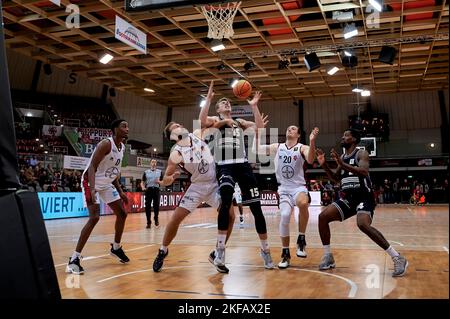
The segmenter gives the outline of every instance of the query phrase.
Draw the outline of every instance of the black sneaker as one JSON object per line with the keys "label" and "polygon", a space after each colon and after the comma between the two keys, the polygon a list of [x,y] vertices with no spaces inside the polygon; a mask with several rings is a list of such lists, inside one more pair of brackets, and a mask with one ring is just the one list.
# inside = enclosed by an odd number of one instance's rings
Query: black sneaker
{"label": "black sneaker", "polygon": [[298,257],[305,258],[307,257],[307,254],[305,248],[306,248],[306,244],[305,235],[299,235],[297,241],[297,249],[296,254]]}
{"label": "black sneaker", "polygon": [[209,262],[214,265],[215,254],[215,250],[213,250],[210,254],[208,258]]}
{"label": "black sneaker", "polygon": [[146,229],[150,229],[151,227],[151,223],[147,223],[146,228]]}
{"label": "black sneaker", "polygon": [[111,246],[110,255],[114,257],[118,258],[118,260],[122,263],[126,263],[130,261],[128,257],[125,254],[122,248],[123,247],[121,247],[116,250],[113,249],[113,244],[111,244]]}
{"label": "black sneaker", "polygon": [[72,262],[70,257],[69,260],[69,262],[67,266],[66,267],[66,273],[70,273],[78,275],[80,275],[84,273],[84,269],[83,268],[80,264],[80,258],[76,257]]}
{"label": "black sneaker", "polygon": [[165,258],[168,254],[168,249],[166,253],[161,249],[159,249],[158,254],[154,261],[153,266],[153,271],[156,272],[160,272],[162,268],[163,264],[163,262]]}
{"label": "black sneaker", "polygon": [[213,264],[216,268],[216,270],[220,273],[229,273],[229,269],[225,266],[225,248],[217,248],[215,255],[215,260],[214,258]]}
{"label": "black sneaker", "polygon": [[155,226],[158,227],[159,225],[159,221],[157,220],[155,220]]}

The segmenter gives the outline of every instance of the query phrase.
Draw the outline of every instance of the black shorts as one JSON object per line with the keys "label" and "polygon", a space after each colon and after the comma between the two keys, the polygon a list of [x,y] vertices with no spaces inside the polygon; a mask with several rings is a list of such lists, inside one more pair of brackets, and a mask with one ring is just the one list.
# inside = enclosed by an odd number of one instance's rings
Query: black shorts
{"label": "black shorts", "polygon": [[355,194],[347,193],[342,193],[339,199],[332,203],[338,210],[341,215],[341,222],[359,213],[364,213],[368,214],[373,220],[374,210],[376,205],[372,193],[353,193]]}
{"label": "black shorts", "polygon": [[253,173],[253,170],[249,163],[238,163],[234,164],[216,165],[216,174],[219,185],[219,189],[225,186],[231,186],[234,191],[235,183],[238,183],[241,190],[242,198],[242,204],[247,205],[253,202],[260,202],[260,194],[256,178]]}

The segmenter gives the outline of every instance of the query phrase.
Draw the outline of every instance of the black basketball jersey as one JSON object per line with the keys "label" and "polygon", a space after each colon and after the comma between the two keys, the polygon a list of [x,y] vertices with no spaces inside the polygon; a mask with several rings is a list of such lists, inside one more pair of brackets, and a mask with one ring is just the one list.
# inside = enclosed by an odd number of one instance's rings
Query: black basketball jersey
{"label": "black basketball jersey", "polygon": [[[353,191],[358,192],[362,192],[371,193],[372,189],[371,181],[369,176],[366,177],[353,174],[353,173],[342,169],[341,174],[341,190],[347,192],[351,192]],[[358,168],[358,153],[360,150],[356,148],[350,155],[343,154],[341,157],[344,163]]]}
{"label": "black basketball jersey", "polygon": [[234,120],[232,126],[225,125],[218,129],[218,130],[214,136],[213,151],[215,162],[219,165],[231,164],[236,163],[243,163],[247,162],[247,157],[245,148],[244,135],[243,130],[241,125],[238,121]]}

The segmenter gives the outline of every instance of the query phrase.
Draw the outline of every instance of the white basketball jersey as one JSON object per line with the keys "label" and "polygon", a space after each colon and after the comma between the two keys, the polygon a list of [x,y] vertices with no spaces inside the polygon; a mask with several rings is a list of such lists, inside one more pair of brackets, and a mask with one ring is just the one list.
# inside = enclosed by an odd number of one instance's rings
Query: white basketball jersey
{"label": "white basketball jersey", "polygon": [[189,132],[190,146],[184,146],[176,145],[174,149],[180,153],[183,159],[180,165],[183,168],[191,175],[191,183],[216,183],[216,176],[214,159],[207,144],[193,134]]}
{"label": "white basketball jersey", "polygon": [[276,177],[281,189],[290,189],[295,188],[306,185],[304,174],[304,168],[305,160],[303,156],[300,151],[302,146],[301,142],[297,144],[291,148],[288,148],[285,143],[279,145],[275,158]]}
{"label": "white basketball jersey", "polygon": [[[114,180],[120,175],[120,170],[124,152],[125,148],[124,144],[122,142],[119,151],[112,137],[108,138],[111,145],[111,151],[102,159],[97,168],[95,175],[95,188],[100,189],[111,185]],[[83,179],[87,178],[88,169],[93,157],[94,152],[89,160],[88,165],[83,173]]]}

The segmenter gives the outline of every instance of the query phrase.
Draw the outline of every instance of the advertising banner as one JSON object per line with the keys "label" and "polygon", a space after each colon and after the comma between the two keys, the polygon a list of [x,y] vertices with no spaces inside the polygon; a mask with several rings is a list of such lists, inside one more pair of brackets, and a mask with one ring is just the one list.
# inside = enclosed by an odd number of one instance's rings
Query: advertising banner
{"label": "advertising banner", "polygon": [[43,125],[42,134],[44,136],[61,136],[63,128],[60,126],[47,125]]}
{"label": "advertising banner", "polygon": [[147,53],[147,35],[143,32],[139,30],[129,23],[118,16],[116,16],[115,37],[117,39],[128,45],[145,54]]}
{"label": "advertising banner", "polygon": [[63,168],[66,169],[84,170],[87,166],[89,161],[89,158],[85,157],[69,156],[65,155],[64,157],[64,161]]}

